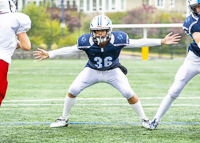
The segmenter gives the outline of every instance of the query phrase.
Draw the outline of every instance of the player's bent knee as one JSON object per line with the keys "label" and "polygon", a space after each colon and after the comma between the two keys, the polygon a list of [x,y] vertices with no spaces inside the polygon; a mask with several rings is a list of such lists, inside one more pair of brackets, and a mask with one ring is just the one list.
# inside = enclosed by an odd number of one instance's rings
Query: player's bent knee
{"label": "player's bent knee", "polygon": [[175,99],[179,97],[180,93],[181,92],[171,91],[169,89],[168,95],[173,98],[175,98]]}
{"label": "player's bent knee", "polygon": [[168,93],[171,97],[176,98],[178,98],[181,92],[186,84],[187,83],[181,82],[176,82],[176,83],[172,85],[173,86],[169,89]]}
{"label": "player's bent knee", "polygon": [[122,95],[127,99],[130,99],[132,97],[134,97],[132,96],[136,94],[131,90],[129,89],[124,88],[126,89],[121,90]]}
{"label": "player's bent knee", "polygon": [[8,83],[6,79],[1,80],[0,78],[0,95],[3,99],[5,97],[8,84]]}
{"label": "player's bent knee", "polygon": [[165,98],[167,98],[171,100],[173,100],[177,99],[178,96],[173,95],[168,93]]}
{"label": "player's bent knee", "polygon": [[68,91],[68,93],[69,93],[74,96],[77,96],[81,91],[79,89],[70,87]]}
{"label": "player's bent knee", "polygon": [[68,93],[67,96],[71,98],[76,98],[76,96],[75,96],[70,93]]}

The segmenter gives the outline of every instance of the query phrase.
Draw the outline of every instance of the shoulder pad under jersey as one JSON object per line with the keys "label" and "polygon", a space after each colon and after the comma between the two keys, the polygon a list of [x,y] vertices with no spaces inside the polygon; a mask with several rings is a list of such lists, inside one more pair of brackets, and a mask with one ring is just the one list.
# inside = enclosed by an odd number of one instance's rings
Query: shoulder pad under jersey
{"label": "shoulder pad under jersey", "polygon": [[19,33],[27,32],[31,27],[31,21],[28,15],[21,13],[14,13],[14,14],[16,17],[19,24],[19,27],[17,27],[16,32],[16,34],[21,34]]}
{"label": "shoulder pad under jersey", "polygon": [[77,47],[80,49],[86,49],[91,47],[94,43],[92,40],[92,38],[90,38],[90,34],[88,33],[86,34],[84,34],[79,37],[77,41]]}
{"label": "shoulder pad under jersey", "polygon": [[185,32],[187,35],[192,34],[193,34],[196,28],[196,26],[195,26],[197,23],[199,18],[195,16],[192,14],[189,16],[184,20],[183,27],[182,27]]}
{"label": "shoulder pad under jersey", "polygon": [[115,46],[125,46],[129,44],[129,38],[127,34],[125,32],[121,31],[115,31],[111,33],[113,34],[112,35],[110,43],[111,43]]}

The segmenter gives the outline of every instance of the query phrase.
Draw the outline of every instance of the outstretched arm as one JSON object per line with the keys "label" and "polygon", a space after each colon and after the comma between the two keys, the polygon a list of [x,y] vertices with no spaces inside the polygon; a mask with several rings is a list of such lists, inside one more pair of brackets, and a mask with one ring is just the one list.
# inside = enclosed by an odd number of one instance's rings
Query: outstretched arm
{"label": "outstretched arm", "polygon": [[39,59],[38,63],[39,62],[41,61],[41,60],[49,58],[49,53],[46,51],[42,49],[38,48],[38,51],[34,51],[34,56],[36,56],[35,59]]}
{"label": "outstretched arm", "polygon": [[178,44],[178,43],[181,39],[180,38],[182,37],[178,35],[180,34],[176,34],[172,35],[172,32],[167,35],[166,36],[164,39],[161,39],[161,44],[169,44],[167,45],[172,44]]}
{"label": "outstretched arm", "polygon": [[178,35],[180,34],[176,34],[172,35],[172,32],[170,33],[163,39],[140,39],[136,40],[134,39],[130,39],[130,41],[129,45],[128,45],[123,48],[128,48],[139,47],[154,46],[155,46],[163,44],[178,44],[178,41],[180,41],[180,37],[182,37]]}
{"label": "outstretched arm", "polygon": [[78,53],[82,51],[78,49],[77,45],[75,45],[71,47],[64,47],[56,50],[50,51],[49,52],[42,49],[38,48],[38,51],[34,51],[35,54],[33,55],[36,56],[35,59],[39,59],[38,63],[39,62],[44,59],[51,58],[53,58],[60,55],[70,56]]}

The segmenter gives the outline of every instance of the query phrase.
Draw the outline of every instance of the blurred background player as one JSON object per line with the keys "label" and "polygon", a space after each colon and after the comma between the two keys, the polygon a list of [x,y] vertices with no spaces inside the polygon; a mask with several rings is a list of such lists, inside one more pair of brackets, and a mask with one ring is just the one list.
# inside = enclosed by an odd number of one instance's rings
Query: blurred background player
{"label": "blurred background player", "polygon": [[108,83],[120,91],[123,96],[128,100],[128,102],[132,108],[138,115],[141,121],[143,127],[148,128],[150,121],[146,117],[141,104],[137,96],[133,91],[130,86],[127,77],[125,76],[126,72],[126,69],[120,65],[118,58],[122,48],[127,47],[125,48],[139,47],[152,46],[164,44],[177,44],[181,37],[176,34],[171,36],[172,32],[163,39],[143,39],[137,40],[129,39],[127,34],[121,31],[112,32],[112,24],[111,20],[107,17],[103,15],[100,15],[93,18],[90,24],[90,34],[85,34],[79,37],[76,45],[72,47],[67,47],[52,51],[48,52],[39,48],[35,53],[34,56],[37,56],[36,59],[40,58],[39,62],[40,61],[47,58],[53,58],[59,55],[64,55],[68,56],[79,52],[80,51],[85,51],[89,59],[87,64],[83,71],[79,74],[70,87],[67,95],[65,99],[64,107],[62,116],[54,123],[51,124],[50,127],[61,127],[68,126],[68,119],[71,109],[76,101],[76,96],[84,89],[97,83],[102,82]]}
{"label": "blurred background player", "polygon": [[193,40],[193,43],[191,43],[188,50],[189,50],[188,54],[182,66],[181,66],[176,74],[175,79],[173,84],[170,88],[167,95],[163,100],[150,126],[151,129],[156,129],[156,128],[164,115],[168,110],[171,106],[174,100],[178,97],[185,86],[193,77],[200,73],[200,19],[199,21],[200,13],[200,0],[188,0],[189,6],[192,12],[192,14],[186,18],[183,24],[183,29],[187,35],[190,35]]}
{"label": "blurred background player", "polygon": [[1,106],[2,101],[5,97],[8,83],[7,80],[7,75],[9,64],[11,64],[11,57],[16,49],[22,48],[22,49],[27,51],[31,49],[31,44],[28,37],[26,33],[30,28],[31,26],[31,22],[30,18],[26,15],[21,13],[16,13],[17,8],[16,1],[17,0],[0,0],[0,106]]}

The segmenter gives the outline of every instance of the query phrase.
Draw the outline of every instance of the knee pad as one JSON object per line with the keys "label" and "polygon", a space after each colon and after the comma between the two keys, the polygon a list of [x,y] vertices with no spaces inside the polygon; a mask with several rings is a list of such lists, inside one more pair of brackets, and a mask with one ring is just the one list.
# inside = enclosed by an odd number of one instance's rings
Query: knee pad
{"label": "knee pad", "polygon": [[179,80],[175,81],[171,87],[170,88],[168,92],[169,95],[174,98],[178,98],[180,94],[184,87],[185,87],[186,83],[185,81],[177,81]]}
{"label": "knee pad", "polygon": [[72,94],[73,96],[77,96],[81,91],[78,87],[72,86],[70,86],[69,90],[68,88],[68,93]]}
{"label": "knee pad", "polygon": [[175,90],[174,90],[170,88],[169,92],[168,90],[168,95],[173,98],[175,98],[175,99],[179,97],[181,91],[177,89]]}
{"label": "knee pad", "polygon": [[127,99],[129,99],[134,95],[136,94],[133,92],[133,90],[125,88],[120,91],[123,96]]}

